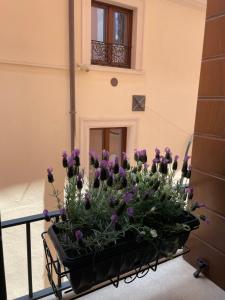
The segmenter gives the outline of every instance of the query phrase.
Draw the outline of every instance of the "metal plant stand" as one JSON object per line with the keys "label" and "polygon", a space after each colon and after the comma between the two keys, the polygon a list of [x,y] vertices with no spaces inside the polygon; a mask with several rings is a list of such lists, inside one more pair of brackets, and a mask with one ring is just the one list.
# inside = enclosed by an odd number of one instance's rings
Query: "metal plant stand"
{"label": "metal plant stand", "polygon": [[[87,290],[78,294],[74,294],[70,300],[78,298],[110,285],[114,285],[117,289],[121,280],[123,280],[127,284],[132,283],[135,279],[142,278],[147,275],[150,270],[156,272],[158,265],[187,253],[191,250],[187,247],[185,245],[182,249],[178,250],[176,254],[171,258],[159,257],[159,253],[154,262],[142,266],[127,273],[123,274],[119,274],[115,277],[98,284]],[[66,270],[65,271],[58,258],[54,259],[50,251],[48,243],[45,237],[46,233],[45,231],[42,235],[43,242],[46,259],[46,268],[49,281],[55,295],[58,299],[62,299],[62,290],[65,294],[73,291],[68,283],[64,284],[61,280],[70,272]],[[53,278],[56,277],[56,280]]]}

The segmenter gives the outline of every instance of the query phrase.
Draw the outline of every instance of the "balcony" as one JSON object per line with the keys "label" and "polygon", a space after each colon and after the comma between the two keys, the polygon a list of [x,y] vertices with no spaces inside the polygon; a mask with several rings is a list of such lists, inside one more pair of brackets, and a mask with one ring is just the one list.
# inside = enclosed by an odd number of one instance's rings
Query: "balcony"
{"label": "balcony", "polygon": [[91,63],[95,65],[111,66],[113,67],[130,68],[131,66],[131,47],[125,45],[119,44],[111,44],[99,41],[92,40],[91,45]]}

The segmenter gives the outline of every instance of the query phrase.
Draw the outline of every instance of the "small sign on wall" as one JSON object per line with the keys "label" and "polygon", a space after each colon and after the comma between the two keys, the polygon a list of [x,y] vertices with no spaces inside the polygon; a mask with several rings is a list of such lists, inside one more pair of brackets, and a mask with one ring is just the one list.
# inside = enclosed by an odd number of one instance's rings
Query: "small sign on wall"
{"label": "small sign on wall", "polygon": [[146,96],[144,95],[133,95],[132,104],[132,111],[145,111],[145,102]]}

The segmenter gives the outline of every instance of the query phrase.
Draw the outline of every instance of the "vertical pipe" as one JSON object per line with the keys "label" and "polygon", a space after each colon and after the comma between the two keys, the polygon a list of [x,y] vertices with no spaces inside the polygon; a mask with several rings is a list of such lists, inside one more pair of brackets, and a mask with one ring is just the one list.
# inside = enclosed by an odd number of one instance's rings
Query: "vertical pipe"
{"label": "vertical pipe", "polygon": [[7,300],[6,284],[5,277],[4,261],[3,250],[2,234],[1,219],[1,214],[0,217],[0,299],[3,300]]}
{"label": "vertical pipe", "polygon": [[27,261],[28,277],[28,281],[29,297],[32,298],[33,294],[32,277],[32,269],[31,252],[31,236],[30,227],[30,223],[26,223],[26,233],[27,251]]}
{"label": "vertical pipe", "polygon": [[75,149],[74,148],[75,140],[76,123],[75,114],[75,49],[74,42],[75,38],[74,29],[74,0],[68,0],[68,9],[69,29],[69,72],[70,92],[70,132],[71,150]]}

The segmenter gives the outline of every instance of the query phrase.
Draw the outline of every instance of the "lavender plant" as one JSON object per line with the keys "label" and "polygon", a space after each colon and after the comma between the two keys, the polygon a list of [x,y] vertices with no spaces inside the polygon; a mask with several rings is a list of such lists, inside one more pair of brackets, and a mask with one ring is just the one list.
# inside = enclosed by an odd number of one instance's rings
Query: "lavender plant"
{"label": "lavender plant", "polygon": [[[121,164],[116,156],[113,162],[109,160],[109,152],[103,149],[101,161],[94,152],[90,152],[90,163],[94,175],[88,179],[88,183],[84,185],[84,173],[80,167],[80,154],[78,149],[74,150],[69,157],[64,150],[62,158],[62,164],[65,169],[67,180],[65,187],[64,199],[60,199],[60,193],[55,189],[53,172],[52,168],[48,168],[48,180],[53,188],[53,196],[56,198],[63,222],[56,223],[59,238],[65,250],[71,249],[77,256],[98,251],[120,242],[130,236],[138,241],[153,241],[158,238],[162,239],[174,234],[191,229],[184,222],[184,215],[204,205],[191,202],[193,195],[193,189],[187,185],[191,174],[191,167],[188,162],[189,158],[185,156],[181,170],[181,177],[177,179],[178,156],[172,157],[171,150],[167,147],[163,156],[157,147],[150,167],[147,163],[147,150],[135,150],[134,156],[135,166],[130,165],[127,155],[123,152]],[[46,209],[43,214],[48,222],[50,218]],[[208,221],[205,216],[200,216],[204,221]]]}

